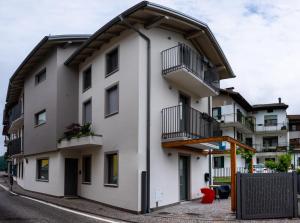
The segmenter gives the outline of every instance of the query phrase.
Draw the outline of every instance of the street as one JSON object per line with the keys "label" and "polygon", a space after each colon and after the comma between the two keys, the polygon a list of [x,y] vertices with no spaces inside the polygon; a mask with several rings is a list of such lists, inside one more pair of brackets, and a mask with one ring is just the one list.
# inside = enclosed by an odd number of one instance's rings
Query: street
{"label": "street", "polygon": [[0,187],[0,222],[28,223],[27,222],[33,223],[39,222],[44,223],[61,223],[59,222],[67,223],[71,223],[78,222],[82,223],[103,222],[116,222],[118,221],[102,220],[98,219],[89,217],[74,213],[54,207],[16,195],[12,194]]}

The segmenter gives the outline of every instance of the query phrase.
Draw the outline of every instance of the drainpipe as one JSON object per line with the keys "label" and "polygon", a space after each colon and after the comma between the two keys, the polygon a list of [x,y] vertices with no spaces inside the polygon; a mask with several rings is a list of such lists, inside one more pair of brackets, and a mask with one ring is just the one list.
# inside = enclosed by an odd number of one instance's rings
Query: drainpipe
{"label": "drainpipe", "polygon": [[130,28],[140,35],[147,43],[147,103],[147,109],[146,115],[147,119],[146,134],[146,162],[147,180],[147,184],[146,188],[147,194],[146,192],[147,207],[147,211],[145,212],[149,213],[150,211],[150,97],[151,77],[151,65],[150,67],[151,62],[150,53],[151,47],[151,43],[149,38],[139,30],[124,19],[122,15],[119,15],[120,20],[129,28]]}
{"label": "drainpipe", "polygon": [[[209,185],[212,185],[212,158],[211,151],[213,150],[209,149]],[[208,97],[208,111],[210,117],[211,115],[211,97]]]}

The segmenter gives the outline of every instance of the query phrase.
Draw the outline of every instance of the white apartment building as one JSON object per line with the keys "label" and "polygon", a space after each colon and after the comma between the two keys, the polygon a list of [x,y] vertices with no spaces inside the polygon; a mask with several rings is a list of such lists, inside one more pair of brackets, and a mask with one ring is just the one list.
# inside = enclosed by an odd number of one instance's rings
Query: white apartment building
{"label": "white apartment building", "polygon": [[[251,105],[237,92],[233,91],[233,88],[226,88],[228,89],[221,90],[218,96],[213,97],[213,117],[219,121],[222,130],[222,134],[230,136],[256,149],[256,153],[254,157],[253,163],[263,163],[268,160],[275,160],[278,155],[286,153],[289,149],[289,139],[287,114],[286,109],[289,107],[279,99],[278,103],[266,104]],[[223,174],[224,170],[222,170],[230,167],[230,159],[229,155],[220,154],[218,155],[214,155],[213,164],[215,175]],[[239,154],[237,163],[238,171],[243,171],[247,165]],[[223,144],[224,147],[228,148],[229,144]],[[225,171],[225,173],[230,174],[230,171]]]}
{"label": "white apartment building", "polygon": [[[23,79],[18,79],[21,75],[19,71],[10,79],[11,86],[17,82],[24,91],[24,148],[15,154],[9,146],[12,163],[22,163],[22,179],[17,167],[16,180],[24,189],[57,196],[78,196],[137,213],[187,200],[197,199],[201,196],[200,188],[207,185],[205,174],[209,172],[209,162],[208,149],[218,149],[217,145],[208,143],[195,146],[175,148],[163,148],[161,143],[169,141],[185,140],[215,136],[219,134],[219,124],[212,117],[212,97],[218,94],[220,80],[234,77],[232,70],[215,38],[207,25],[193,18],[165,7],[148,2],[141,2],[111,20],[75,49],[66,41],[56,46],[58,51],[35,64],[33,69],[23,70]],[[15,89],[9,88],[4,120],[5,126],[4,134],[11,140],[9,132],[12,122],[6,122],[10,117],[11,106],[19,101],[13,96],[22,94]],[[36,55],[34,50],[28,57]],[[35,48],[40,49],[44,43]],[[91,124],[90,130],[85,127]]]}

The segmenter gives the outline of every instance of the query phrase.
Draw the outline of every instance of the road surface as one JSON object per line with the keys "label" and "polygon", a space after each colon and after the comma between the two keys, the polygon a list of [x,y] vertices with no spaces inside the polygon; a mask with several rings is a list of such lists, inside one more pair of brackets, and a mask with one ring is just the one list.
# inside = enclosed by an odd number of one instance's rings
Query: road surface
{"label": "road surface", "polygon": [[0,187],[0,222],[16,223],[64,223],[74,223],[78,222],[83,223],[118,222],[113,220],[103,219],[96,217],[94,218],[86,216],[82,216],[81,214],[75,213],[58,208],[29,199],[18,195],[14,195]]}

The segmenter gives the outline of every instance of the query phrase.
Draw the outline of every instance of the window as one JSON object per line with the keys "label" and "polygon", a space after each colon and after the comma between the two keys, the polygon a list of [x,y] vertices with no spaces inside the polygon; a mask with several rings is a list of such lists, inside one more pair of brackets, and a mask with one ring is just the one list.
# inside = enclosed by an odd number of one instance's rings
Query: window
{"label": "window", "polygon": [[39,73],[35,75],[35,84],[37,85],[45,80],[46,80],[46,69],[43,69],[43,70],[39,72]]}
{"label": "window", "polygon": [[221,118],[221,107],[217,107],[212,109],[213,114],[213,118],[217,119],[218,120],[222,119]]}
{"label": "window", "polygon": [[118,185],[118,153],[109,153],[111,154],[106,154],[106,175],[105,184],[112,185]]}
{"label": "window", "polygon": [[92,123],[92,103],[91,99],[83,103],[83,124],[90,123]]}
{"label": "window", "polygon": [[21,177],[23,180],[24,168],[24,164],[22,160],[21,167]]}
{"label": "window", "polygon": [[224,156],[219,156],[221,157],[214,157],[214,161],[213,159],[214,163],[214,168],[224,168]]}
{"label": "window", "polygon": [[296,125],[292,125],[291,127],[291,131],[297,131],[297,126]]}
{"label": "window", "polygon": [[90,87],[91,89],[91,81],[92,71],[91,67],[87,68],[83,73],[83,92],[89,89]]}
{"label": "window", "polygon": [[37,180],[46,181],[48,181],[49,173],[49,159],[40,159],[38,160],[37,161]]}
{"label": "window", "polygon": [[276,136],[274,137],[263,137],[263,146],[266,147],[274,147],[278,146],[278,137]]}
{"label": "window", "polygon": [[237,132],[237,140],[241,142],[243,142],[243,134],[241,132],[237,131],[236,134]]}
{"label": "window", "polygon": [[106,77],[117,71],[119,66],[118,63],[119,63],[118,58],[118,48],[115,48],[115,49],[106,54]]}
{"label": "window", "polygon": [[35,124],[36,126],[46,123],[46,110],[43,110],[41,111],[36,114],[35,115]]}
{"label": "window", "polygon": [[245,144],[252,147],[253,143],[253,142],[252,138],[246,138]]}
{"label": "window", "polygon": [[106,98],[105,111],[105,115],[108,116],[118,113],[119,109],[119,89],[118,84],[115,85],[107,89],[106,90]]}
{"label": "window", "polygon": [[18,176],[20,179],[21,175],[21,163],[19,163],[18,166]]}
{"label": "window", "polygon": [[277,124],[277,115],[265,115],[264,118],[264,125],[267,126],[276,126]]}
{"label": "window", "polygon": [[83,156],[82,163],[82,182],[85,183],[91,183],[91,156]]}

